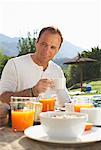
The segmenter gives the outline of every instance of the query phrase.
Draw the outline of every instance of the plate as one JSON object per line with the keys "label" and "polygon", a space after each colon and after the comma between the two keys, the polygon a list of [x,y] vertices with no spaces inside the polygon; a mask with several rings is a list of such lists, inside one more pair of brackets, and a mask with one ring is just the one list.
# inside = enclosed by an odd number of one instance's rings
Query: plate
{"label": "plate", "polygon": [[92,130],[84,132],[80,138],[70,139],[65,138],[67,139],[58,139],[50,138],[45,132],[42,126],[43,125],[35,125],[37,126],[32,126],[26,129],[25,129],[24,133],[27,137],[38,141],[51,143],[55,143],[68,144],[75,144],[88,143],[92,142],[101,141],[101,128],[99,127],[93,127]]}

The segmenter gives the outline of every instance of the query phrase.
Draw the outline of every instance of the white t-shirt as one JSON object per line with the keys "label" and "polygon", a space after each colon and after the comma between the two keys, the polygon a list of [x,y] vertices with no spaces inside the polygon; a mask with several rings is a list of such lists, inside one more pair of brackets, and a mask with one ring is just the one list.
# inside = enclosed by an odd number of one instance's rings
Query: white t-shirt
{"label": "white t-shirt", "polygon": [[[31,57],[31,54],[27,54],[22,56],[10,59],[5,66],[3,71],[2,73],[0,87],[0,94],[6,91],[18,92],[32,87],[41,79],[44,78],[59,78],[63,77],[64,79],[64,75],[62,70],[61,67],[56,64],[52,61],[49,61],[49,63],[47,68],[44,72],[42,66],[39,66],[35,63],[33,61]],[[58,101],[60,105],[62,105],[70,101],[70,95],[69,97],[68,92],[65,86],[65,89],[57,91]]]}

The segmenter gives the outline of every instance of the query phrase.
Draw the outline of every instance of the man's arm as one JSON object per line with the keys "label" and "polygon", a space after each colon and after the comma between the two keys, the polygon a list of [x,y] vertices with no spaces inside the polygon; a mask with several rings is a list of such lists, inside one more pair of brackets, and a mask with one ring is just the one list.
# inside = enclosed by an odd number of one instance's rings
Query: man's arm
{"label": "man's arm", "polygon": [[4,103],[8,103],[9,105],[11,97],[11,96],[24,97],[38,97],[40,93],[44,92],[48,89],[47,88],[52,86],[52,81],[51,81],[47,79],[41,79],[36,85],[31,88],[18,92],[11,92],[7,91],[3,92],[0,96],[0,101],[2,101]]}
{"label": "man's arm", "polygon": [[1,102],[9,104],[10,102],[11,96],[25,97],[27,97],[31,96],[30,93],[29,89],[26,89],[28,90],[24,90],[19,92],[8,92],[8,91],[1,94],[0,96],[0,100]]}

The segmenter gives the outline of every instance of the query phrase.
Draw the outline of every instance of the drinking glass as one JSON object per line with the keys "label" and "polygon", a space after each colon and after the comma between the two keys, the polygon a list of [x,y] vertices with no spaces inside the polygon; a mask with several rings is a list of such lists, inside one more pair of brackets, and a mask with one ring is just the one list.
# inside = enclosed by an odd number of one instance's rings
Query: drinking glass
{"label": "drinking glass", "polygon": [[34,120],[35,122],[34,123],[36,124],[40,122],[40,114],[42,111],[43,104],[39,102],[34,102],[35,110],[35,116]]}
{"label": "drinking glass", "polygon": [[74,102],[73,100],[74,106],[74,111],[76,112],[80,112],[80,109],[83,108],[89,108],[93,107],[93,105],[91,99],[89,97],[85,97],[79,96],[81,97],[78,96],[76,97],[74,97]]}
{"label": "drinking glass", "polygon": [[56,78],[52,79],[52,80],[54,84],[54,89],[57,90],[61,89],[65,89],[66,83],[66,78]]}
{"label": "drinking glass", "polygon": [[34,104],[32,100],[30,98],[24,97],[11,97],[11,103],[10,101],[11,107],[11,113],[12,125],[12,129],[15,131],[24,131],[27,127],[32,126],[34,122],[35,110]]}
{"label": "drinking glass", "polygon": [[47,98],[43,97],[45,98],[40,98],[39,100],[40,104],[41,102],[43,106],[42,107],[42,112],[50,111],[54,111],[55,107],[56,97],[51,95],[51,97],[49,98],[45,97]]}

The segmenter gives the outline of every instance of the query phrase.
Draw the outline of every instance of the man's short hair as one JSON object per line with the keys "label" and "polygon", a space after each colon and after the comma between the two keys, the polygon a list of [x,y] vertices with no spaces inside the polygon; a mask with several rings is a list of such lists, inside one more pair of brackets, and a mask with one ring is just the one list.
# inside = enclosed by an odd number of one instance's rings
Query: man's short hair
{"label": "man's short hair", "polygon": [[46,31],[48,31],[53,34],[59,34],[61,38],[60,48],[63,41],[62,33],[61,33],[59,29],[52,26],[48,26],[48,27],[43,28],[40,32],[37,40],[38,42],[42,34]]}

